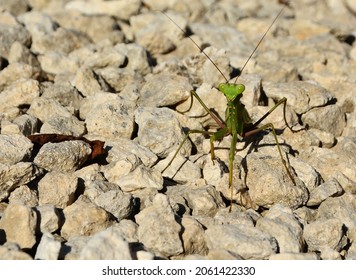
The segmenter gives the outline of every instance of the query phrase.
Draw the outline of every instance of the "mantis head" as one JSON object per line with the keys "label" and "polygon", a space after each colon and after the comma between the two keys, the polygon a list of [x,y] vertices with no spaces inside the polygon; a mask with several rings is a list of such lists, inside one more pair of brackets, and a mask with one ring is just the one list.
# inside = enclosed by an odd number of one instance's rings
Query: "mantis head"
{"label": "mantis head", "polygon": [[221,83],[218,87],[218,90],[222,92],[226,97],[229,102],[233,102],[238,96],[238,99],[242,97],[242,93],[244,92],[245,88],[246,87],[242,84],[225,83]]}

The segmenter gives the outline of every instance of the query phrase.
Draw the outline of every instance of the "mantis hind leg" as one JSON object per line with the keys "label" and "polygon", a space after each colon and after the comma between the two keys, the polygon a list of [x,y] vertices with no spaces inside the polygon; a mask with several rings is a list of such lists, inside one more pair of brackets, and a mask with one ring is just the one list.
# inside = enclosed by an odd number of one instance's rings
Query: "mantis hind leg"
{"label": "mantis hind leg", "polygon": [[211,135],[212,133],[212,132],[201,130],[189,130],[186,135],[182,142],[181,142],[172,158],[167,165],[161,172],[162,173],[164,173],[167,169],[172,163],[175,158],[189,137],[190,134],[197,133],[208,135]]}

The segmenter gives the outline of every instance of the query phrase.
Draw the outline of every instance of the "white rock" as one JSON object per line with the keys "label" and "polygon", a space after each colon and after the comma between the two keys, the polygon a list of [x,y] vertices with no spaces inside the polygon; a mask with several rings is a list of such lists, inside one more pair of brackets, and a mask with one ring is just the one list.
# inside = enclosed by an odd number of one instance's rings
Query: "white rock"
{"label": "white rock", "polygon": [[319,139],[321,143],[321,147],[324,147],[329,148],[333,147],[336,142],[334,135],[328,132],[313,128],[309,128],[308,131],[314,134]]}
{"label": "white rock", "polygon": [[1,130],[2,134],[16,134],[31,135],[38,131],[39,124],[39,120],[35,117],[31,115],[24,114],[15,118],[12,122],[4,120],[1,123]]}
{"label": "white rock", "polygon": [[78,72],[79,67],[79,63],[66,55],[60,52],[50,51],[48,51],[43,54],[38,56],[38,60],[40,64],[43,71],[47,72],[47,73],[56,75],[64,73],[76,73],[77,70]]}
{"label": "white rock", "polygon": [[47,143],[43,145],[34,160],[35,164],[49,171],[60,171],[67,172],[74,171],[80,167],[88,158],[92,151],[91,150],[90,145],[82,141],[75,140],[73,141],[66,141],[58,143]]}
{"label": "white rock", "polygon": [[176,222],[174,214],[167,197],[162,194],[157,194],[154,198],[152,206],[147,207],[135,216],[136,221],[139,225],[138,232],[139,241],[143,243],[148,249],[161,254],[167,257],[181,254],[183,251],[183,245],[179,236],[182,229],[180,225]]}
{"label": "white rock", "polygon": [[141,95],[139,99],[139,105],[147,107],[158,107],[169,106],[174,105],[183,101],[190,97],[190,91],[193,89],[189,83],[189,80],[186,78],[181,76],[164,73],[159,73],[161,74],[149,76],[146,82],[140,91]]}
{"label": "white rock", "polygon": [[308,82],[300,81],[295,82],[275,84],[269,83],[264,83],[263,88],[267,96],[273,99],[278,100],[283,99],[281,98],[286,97],[289,105],[291,105],[298,114],[302,114],[308,111],[313,108],[323,106],[329,102],[335,97],[325,89],[321,87]]}
{"label": "white rock", "polygon": [[[170,152],[175,151],[183,140],[185,136],[173,111],[167,108],[163,108],[139,107],[135,112],[135,120],[139,127],[137,140],[139,144],[148,148],[158,156],[161,157],[167,157]],[[185,155],[189,153],[191,147],[190,143],[186,141],[180,152]]]}
{"label": "white rock", "polygon": [[8,165],[0,164],[0,200],[2,200],[10,195],[10,192],[14,190],[15,188],[28,183],[38,176],[42,174],[39,168],[34,164],[30,162],[20,162],[16,164],[9,166]]}
{"label": "white rock", "polygon": [[0,246],[0,260],[8,260],[6,261],[13,260],[31,260],[33,259],[29,254],[22,251],[21,250],[19,246],[15,243],[13,243],[7,242],[4,246]]}
{"label": "white rock", "polygon": [[40,223],[40,230],[42,233],[49,232],[47,233],[52,233],[58,230],[61,223],[63,223],[61,216],[58,210],[52,205],[40,205],[42,206],[37,206],[36,209],[38,212]]}
{"label": "white rock", "polygon": [[47,232],[45,232],[42,236],[39,244],[36,251],[35,258],[35,259],[40,260],[57,260],[59,255],[59,252],[61,248],[61,242],[55,239],[55,237],[51,234]]}
{"label": "white rock", "polygon": [[120,43],[122,44],[119,44],[115,45],[115,49],[116,49],[121,53],[125,55],[128,59],[128,63],[125,69],[127,69],[129,73],[139,73],[144,75],[150,72],[151,70],[147,55],[147,50],[142,46],[136,43],[126,44]]}
{"label": "white rock", "polygon": [[269,208],[276,203],[280,203],[294,209],[305,204],[308,198],[308,192],[303,182],[300,181],[298,177],[294,177],[296,184],[295,186],[289,177],[288,177],[279,157],[274,158],[266,156],[260,156],[253,154],[249,154],[247,157],[247,161],[246,165],[247,169],[247,174],[246,183],[249,190],[249,194],[253,202],[258,205]]}
{"label": "white rock", "polygon": [[120,229],[116,226],[111,226],[111,227],[94,235],[83,248],[79,256],[79,259],[86,260],[132,260],[132,253],[129,244],[123,237]]}
{"label": "white rock", "polygon": [[340,109],[338,105],[327,105],[329,106],[314,108],[302,115],[302,121],[305,126],[318,129],[330,133],[336,137],[341,135],[343,130],[346,125],[345,116],[341,109]]}
{"label": "white rock", "polygon": [[320,259],[318,255],[315,253],[282,253],[278,254],[274,254],[269,257],[269,260],[318,260]]}
{"label": "white rock", "polygon": [[219,193],[212,185],[208,185],[203,187],[192,189],[186,192],[186,197],[188,205],[192,210],[192,215],[197,216],[209,216],[211,217],[215,215],[219,208],[226,207]]}
{"label": "white rock", "polygon": [[66,108],[61,105],[58,101],[52,99],[48,99],[43,97],[39,97],[34,99],[27,113],[34,116],[44,122],[57,117],[64,117],[71,118],[72,116],[71,112]]}
{"label": "white rock", "polygon": [[133,141],[125,138],[120,138],[109,141],[105,141],[106,145],[110,147],[110,150],[108,151],[108,155],[106,159],[109,163],[113,162],[113,163],[118,161],[122,159],[130,159],[132,154],[136,155],[142,162],[146,167],[151,167],[157,162],[158,158],[155,154],[145,147],[140,145]]}
{"label": "white rock", "polygon": [[340,185],[337,180],[333,178],[333,179],[327,181],[323,183],[314,189],[310,194],[309,201],[308,199],[307,206],[315,206],[320,205],[320,203],[329,197],[341,195],[343,191],[342,187]]}
{"label": "white rock", "polygon": [[[201,170],[198,165],[197,165],[188,159],[179,154],[178,153],[171,164],[168,167],[162,174],[164,176],[172,179],[177,182],[181,183],[185,183],[193,181],[197,179],[201,178]],[[166,168],[168,164],[172,158],[175,152],[171,152],[168,157],[163,160],[159,161],[155,168],[161,172],[165,168]]]}
{"label": "white rock", "polygon": [[124,0],[104,1],[96,1],[91,0],[86,2],[80,1],[70,1],[65,5],[65,9],[78,11],[84,14],[89,15],[108,15],[113,16],[119,18],[123,20],[128,20],[130,16],[131,16],[137,13],[141,5],[141,2],[137,0],[129,1]]}
{"label": "white rock", "polygon": [[338,219],[340,223],[342,223],[346,226],[348,230],[347,234],[348,238],[352,241],[356,240],[356,218],[355,220],[356,215],[355,211],[356,207],[356,200],[354,195],[346,193],[341,196],[337,197],[330,197],[321,203],[318,209],[317,218],[323,220],[334,219]]}
{"label": "white rock", "polygon": [[345,156],[330,149],[315,147],[308,147],[299,157],[312,166],[320,173],[322,177],[325,181],[334,177],[335,177],[338,172],[340,172],[351,180],[356,182],[356,171],[353,167],[356,163],[352,160],[351,160]]}
{"label": "white rock", "polygon": [[121,174],[121,176],[116,176],[114,172],[110,173],[108,172],[104,173],[109,182],[115,183],[115,184],[119,185],[122,190],[127,192],[140,190],[146,188],[153,188],[159,190],[163,189],[163,178],[160,172],[156,171],[157,170],[150,169],[142,165],[139,165],[130,172],[126,174]]}
{"label": "white rock", "polygon": [[42,126],[41,125],[40,133],[45,134],[57,134],[72,135],[78,137],[83,136],[86,132],[86,130],[84,122],[80,121],[76,118],[76,117],[73,116],[69,117],[59,117],[51,118],[44,122]]}
{"label": "white rock", "polygon": [[191,254],[197,254],[206,255],[208,251],[204,237],[204,230],[202,226],[197,220],[192,217],[185,215],[184,217],[183,215],[181,222],[183,229],[182,238],[184,250],[184,255]]}
{"label": "white rock", "polygon": [[74,202],[75,198],[75,193],[78,187],[78,179],[73,173],[65,172],[52,171],[47,173],[38,183],[38,188],[39,204],[42,205],[50,204],[58,208],[62,208],[63,209]]}
{"label": "white rock", "polygon": [[84,247],[88,242],[90,240],[91,236],[75,236],[73,237],[69,237],[67,242],[64,243],[60,252],[60,259],[71,260],[78,260],[81,252]]}
{"label": "white rock", "polygon": [[333,249],[329,248],[327,248],[323,250],[320,255],[321,259],[326,260],[342,260],[342,258],[341,254],[337,251]]}
{"label": "white rock", "polygon": [[9,199],[9,203],[14,204],[14,203],[19,204],[25,205],[30,207],[34,207],[38,205],[38,199],[37,192],[36,192],[25,185],[23,185],[13,190],[15,191],[12,191],[8,199]]}
{"label": "white rock", "polygon": [[[133,199],[131,194],[125,193],[120,189],[117,185],[109,183],[105,185],[109,185],[107,190],[100,190],[100,187],[95,189],[95,185],[91,184],[86,187],[84,194],[88,196],[93,202],[104,209],[111,214],[119,221],[128,217],[132,212],[134,204],[133,203]],[[93,192],[97,192],[93,198]],[[94,186],[95,190],[90,191]]]}
{"label": "white rock", "polygon": [[31,66],[24,64],[18,63],[11,64],[0,72],[0,89],[2,89],[2,92],[0,96],[1,103],[0,108],[3,110],[7,108],[16,107],[20,105],[26,105],[31,103],[33,99],[40,95],[39,88],[39,82],[33,79],[34,74],[35,70]]}
{"label": "white rock", "polygon": [[101,135],[102,137],[113,138],[119,137],[126,138],[130,138],[133,132],[134,128],[134,103],[124,100],[110,100],[112,101],[105,102],[92,108],[92,110],[88,112],[85,122],[87,127],[88,133],[92,134]]}
{"label": "white rock", "polygon": [[115,48],[111,48],[109,49],[104,49],[104,50],[100,52],[96,52],[92,55],[86,58],[84,62],[84,66],[93,69],[101,68],[112,67],[115,69],[122,67],[126,60],[127,60],[126,56],[117,49]]}
{"label": "white rock", "polygon": [[307,244],[310,251],[322,251],[330,248],[334,250],[340,251],[342,247],[347,244],[344,244],[343,235],[344,237],[343,223],[337,219],[330,219],[326,220],[318,220],[312,223],[305,225],[303,234]]}
{"label": "white rock", "polygon": [[0,230],[3,230],[5,233],[7,242],[14,242],[18,244],[21,248],[26,249],[31,249],[35,245],[36,241],[36,232],[37,216],[34,210],[33,211],[30,207],[18,204],[9,204],[5,210],[3,215],[0,221]]}
{"label": "white rock", "polygon": [[239,255],[244,259],[265,259],[277,251],[277,243],[274,238],[258,229],[250,226],[242,225],[216,225],[208,228],[205,232],[205,236],[207,245],[210,250],[224,249]]}
{"label": "white rock", "polygon": [[303,252],[304,246],[304,241],[302,233],[302,229],[301,225],[294,216],[290,208],[279,205],[275,205],[270,209],[264,217],[257,220],[256,227],[257,228],[271,235],[277,240],[279,249],[279,253],[299,253]]}
{"label": "white rock", "polygon": [[74,203],[64,209],[63,212],[65,220],[63,225],[61,229],[61,236],[68,240],[69,237],[80,236],[89,236],[101,231],[109,227],[112,223],[109,214],[103,209],[91,202],[90,202],[88,198],[82,195],[74,202]]}
{"label": "white rock", "polygon": [[19,162],[28,160],[31,154],[32,149],[33,145],[30,140],[22,135],[0,135],[0,145],[1,149],[0,154],[0,162],[3,164],[11,165],[15,164]]}

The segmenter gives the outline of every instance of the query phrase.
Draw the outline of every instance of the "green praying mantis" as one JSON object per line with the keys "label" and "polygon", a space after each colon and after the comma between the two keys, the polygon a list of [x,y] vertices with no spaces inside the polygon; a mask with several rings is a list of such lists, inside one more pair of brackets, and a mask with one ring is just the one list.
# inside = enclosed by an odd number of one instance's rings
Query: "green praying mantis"
{"label": "green praying mantis", "polygon": [[210,148],[211,160],[214,162],[215,157],[214,148],[214,141],[220,141],[226,136],[231,135],[232,137],[229,153],[229,187],[231,196],[229,212],[232,208],[233,194],[233,166],[236,150],[236,145],[238,141],[264,130],[270,129],[274,137],[279,155],[290,180],[295,184],[295,180],[292,175],[283,156],[273,123],[269,123],[259,126],[261,122],[279,106],[283,103],[283,116],[285,124],[292,132],[297,132],[286,122],[286,107],[287,99],[283,98],[276,103],[273,107],[258,120],[253,123],[244,104],[241,103],[241,98],[245,89],[245,85],[236,82],[247,64],[277,19],[283,11],[286,6],[283,6],[258,43],[250,55],[241,69],[240,74],[235,79],[233,83],[229,81],[215,63],[191,37],[166,14],[161,12],[166,16],[189,38],[216,68],[224,79],[224,83],[219,84],[217,89],[225,95],[227,101],[227,105],[225,113],[225,122],[221,121],[219,117],[207,107],[199,96],[195,91],[191,91],[192,98],[194,96],[219,127],[217,131],[213,132],[201,130],[189,130],[170,161],[162,171],[162,173],[170,166],[184,144],[192,133],[199,133],[210,136]]}

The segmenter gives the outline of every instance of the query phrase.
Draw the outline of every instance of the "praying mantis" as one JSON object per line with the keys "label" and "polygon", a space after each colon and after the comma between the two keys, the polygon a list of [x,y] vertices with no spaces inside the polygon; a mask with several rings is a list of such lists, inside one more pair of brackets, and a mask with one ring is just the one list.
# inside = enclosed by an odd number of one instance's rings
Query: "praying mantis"
{"label": "praying mantis", "polygon": [[210,136],[210,149],[211,159],[214,163],[215,156],[214,147],[214,141],[220,141],[226,136],[231,135],[232,137],[229,153],[229,179],[228,183],[230,191],[230,204],[229,211],[231,212],[232,208],[233,194],[233,165],[235,157],[237,142],[264,130],[270,129],[274,137],[280,158],[286,172],[291,182],[295,185],[295,180],[291,173],[283,156],[274,126],[271,122],[260,126],[261,122],[278,107],[283,104],[283,116],[286,126],[293,132],[297,132],[288,123],[286,119],[286,109],[287,99],[283,98],[276,103],[273,107],[258,120],[253,123],[248,112],[242,103],[241,98],[245,89],[245,85],[237,83],[238,79],[249,61],[275,22],[282,13],[286,5],[284,5],[266,31],[250,55],[241,69],[240,74],[235,79],[233,83],[229,81],[215,63],[193,39],[176,23],[166,13],[161,12],[166,16],[186,35],[214,66],[225,80],[225,82],[219,84],[217,88],[226,97],[227,103],[225,114],[225,121],[220,120],[218,116],[204,104],[203,100],[199,96],[193,89],[191,92],[191,98],[196,98],[201,105],[216,123],[219,127],[217,131],[213,132],[201,130],[189,130],[173,156],[166,166],[162,171],[162,173],[170,166],[184,144],[188,139],[190,134],[199,133]]}

